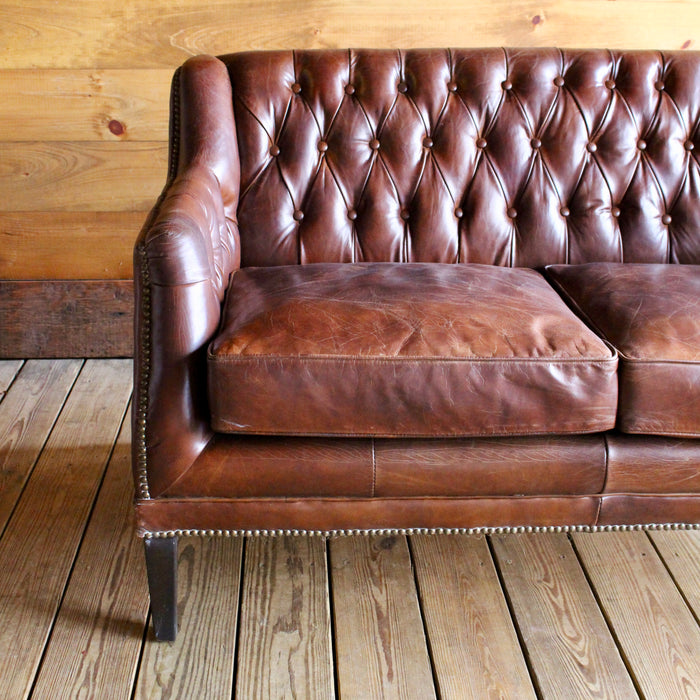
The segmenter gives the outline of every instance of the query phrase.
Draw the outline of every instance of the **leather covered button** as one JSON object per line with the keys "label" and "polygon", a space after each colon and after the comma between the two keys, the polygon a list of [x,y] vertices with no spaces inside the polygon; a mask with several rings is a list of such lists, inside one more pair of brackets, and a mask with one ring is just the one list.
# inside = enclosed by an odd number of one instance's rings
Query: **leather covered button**
{"label": "leather covered button", "polygon": [[517,217],[517,211],[515,208],[511,207],[507,209],[507,216],[512,219]]}
{"label": "leather covered button", "polygon": [[691,140],[687,140],[684,144],[684,148],[688,151],[693,151],[695,147],[693,142]]}
{"label": "leather covered button", "polygon": [[665,86],[664,82],[661,80],[659,80],[655,82],[655,88],[659,91],[660,91],[664,90]]}
{"label": "leather covered button", "polygon": [[594,142],[589,142],[586,146],[587,151],[590,153],[595,153],[597,150],[597,146]]}
{"label": "leather covered button", "polygon": [[324,153],[328,150],[328,144],[324,141],[319,141],[318,146],[317,145],[319,152]]}
{"label": "leather covered button", "polygon": [[481,149],[485,148],[487,144],[486,140],[482,137],[481,137],[476,140],[476,144],[477,148]]}
{"label": "leather covered button", "polygon": [[570,210],[568,207],[564,206],[562,208],[561,206],[560,212],[563,217],[568,217],[570,214]]}
{"label": "leather covered button", "polygon": [[293,93],[298,95],[301,91],[301,84],[294,82],[291,87]]}
{"label": "leather covered button", "polygon": [[272,157],[277,157],[280,153],[280,149],[278,145],[274,144],[270,147],[269,152]]}
{"label": "leather covered button", "polygon": [[671,223],[672,219],[671,215],[665,213],[662,217],[662,222],[664,225],[668,225]]}
{"label": "leather covered button", "polygon": [[355,209],[349,209],[347,213],[348,219],[352,220],[353,221],[357,219],[357,213]]}
{"label": "leather covered button", "polygon": [[611,209],[611,213],[613,217],[617,218],[621,215],[621,211],[619,207],[615,206],[614,205]]}
{"label": "leather covered button", "polygon": [[295,210],[293,214],[293,217],[295,221],[299,222],[303,220],[304,216],[303,212],[300,210]]}
{"label": "leather covered button", "polygon": [[542,141],[538,138],[532,138],[530,142],[533,149],[539,149],[542,145]]}
{"label": "leather covered button", "polygon": [[557,76],[553,81],[555,86],[560,87],[564,86],[565,82],[564,78],[561,76]]}
{"label": "leather covered button", "polygon": [[611,90],[615,89],[616,85],[615,81],[612,79],[607,79],[605,82],[605,87],[610,90]]}
{"label": "leather covered button", "polygon": [[408,86],[406,82],[405,81],[401,81],[400,83],[399,81],[397,88],[400,93],[404,93],[408,92]]}
{"label": "leather covered button", "polygon": [[454,212],[455,217],[459,219],[463,217],[463,212],[462,208],[458,207],[457,207]]}
{"label": "leather covered button", "polygon": [[369,145],[371,149],[376,151],[380,148],[380,144],[379,140],[375,138],[376,139],[372,139],[369,143]]}
{"label": "leather covered button", "polygon": [[355,89],[354,85],[350,84],[349,84],[345,86],[345,93],[348,95],[352,95],[355,93]]}
{"label": "leather covered button", "polygon": [[423,146],[426,148],[432,148],[434,144],[433,139],[427,136],[423,139]]}
{"label": "leather covered button", "polygon": [[408,210],[406,209],[401,209],[400,214],[401,219],[405,221],[406,221],[410,218],[410,214]]}
{"label": "leather covered button", "polygon": [[455,92],[458,90],[458,86],[456,82],[454,81],[450,81],[447,85],[449,91],[451,92]]}
{"label": "leather covered button", "polygon": [[512,89],[513,85],[511,81],[507,79],[501,83],[501,86],[503,90],[508,91]]}
{"label": "leather covered button", "polygon": [[646,142],[642,139],[640,139],[637,143],[637,148],[642,151],[646,150],[647,146]]}

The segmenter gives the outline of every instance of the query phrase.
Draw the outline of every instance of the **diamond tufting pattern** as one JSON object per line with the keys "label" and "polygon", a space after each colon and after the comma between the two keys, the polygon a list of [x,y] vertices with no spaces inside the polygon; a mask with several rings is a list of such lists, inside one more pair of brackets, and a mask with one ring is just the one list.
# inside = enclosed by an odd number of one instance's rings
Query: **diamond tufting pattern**
{"label": "diamond tufting pattern", "polygon": [[324,262],[468,262],[535,267],[550,264],[600,261],[700,263],[699,163],[700,55],[689,53],[476,49],[472,50],[390,50],[253,52],[222,57],[230,72],[241,169],[241,190],[237,213],[243,266]]}

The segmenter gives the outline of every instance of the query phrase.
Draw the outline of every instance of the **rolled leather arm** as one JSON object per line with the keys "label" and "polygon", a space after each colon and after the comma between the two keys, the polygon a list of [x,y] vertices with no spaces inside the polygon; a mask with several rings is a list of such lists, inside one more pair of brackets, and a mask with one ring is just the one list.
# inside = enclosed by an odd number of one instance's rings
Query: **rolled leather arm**
{"label": "rolled leather arm", "polygon": [[235,215],[239,185],[239,166],[229,76],[223,64],[213,57],[197,57],[187,62],[174,78],[171,113],[171,171],[166,187],[138,237],[134,254],[135,304],[135,399],[132,422],[132,447],[137,500],[159,496],[186,471],[211,439],[206,391],[206,347],[219,326],[221,306],[231,273],[240,266],[240,248]]}

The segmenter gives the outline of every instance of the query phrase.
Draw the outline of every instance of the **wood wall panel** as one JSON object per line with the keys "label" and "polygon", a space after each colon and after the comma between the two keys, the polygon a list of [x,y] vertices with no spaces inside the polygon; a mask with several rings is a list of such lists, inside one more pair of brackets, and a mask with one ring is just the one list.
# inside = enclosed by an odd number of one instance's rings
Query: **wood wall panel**
{"label": "wood wall panel", "polygon": [[624,48],[641,45],[669,49],[695,43],[700,9],[694,0],[542,0],[535,2],[528,0],[445,0],[428,4],[422,0],[354,0],[351,4],[345,0],[275,0],[265,3],[255,0],[180,0],[176,3],[143,0],[118,3],[107,0],[74,0],[69,3],[57,3],[52,0],[4,0],[0,26],[0,44],[9,47],[1,56],[0,68],[77,68],[170,67],[182,61],[183,55],[201,52],[219,53],[250,48],[377,46],[406,47],[410,46],[551,45],[572,47],[599,46]]}
{"label": "wood wall panel", "polygon": [[120,280],[131,276],[131,248],[146,211],[155,200],[165,179],[169,87],[173,69],[191,54],[279,48],[475,46],[491,45],[679,49],[700,48],[700,0],[475,0],[441,0],[433,4],[417,0],[307,0],[211,0],[205,4],[198,0],[125,0],[119,4],[110,0],[2,0],[0,10],[0,280]]}
{"label": "wood wall panel", "polygon": [[46,140],[63,141],[122,140],[165,141],[168,137],[168,98],[172,74],[170,69],[59,70],[26,69],[0,71],[0,141],[29,141]]}
{"label": "wood wall panel", "polygon": [[0,281],[0,358],[131,357],[133,350],[133,286],[131,280],[111,281]]}
{"label": "wood wall panel", "polygon": [[53,280],[58,276],[68,279],[130,279],[132,275],[133,240],[145,221],[146,213],[141,211],[107,212],[72,212],[35,211],[31,212],[0,212],[0,266],[9,278]]}
{"label": "wood wall panel", "polygon": [[23,143],[0,142],[0,191],[4,195],[0,200],[0,211],[145,211],[150,208],[161,190],[167,171],[167,146],[159,142],[126,142],[122,144],[102,142],[34,142]]}

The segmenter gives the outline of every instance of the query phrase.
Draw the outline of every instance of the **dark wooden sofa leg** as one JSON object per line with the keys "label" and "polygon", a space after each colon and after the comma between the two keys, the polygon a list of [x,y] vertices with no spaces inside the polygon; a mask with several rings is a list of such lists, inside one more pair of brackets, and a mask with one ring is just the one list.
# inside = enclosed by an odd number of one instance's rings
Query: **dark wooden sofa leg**
{"label": "dark wooden sofa leg", "polygon": [[144,539],[148,582],[150,595],[152,619],[156,640],[161,641],[174,641],[177,634],[177,562],[178,540],[177,536],[176,537]]}

